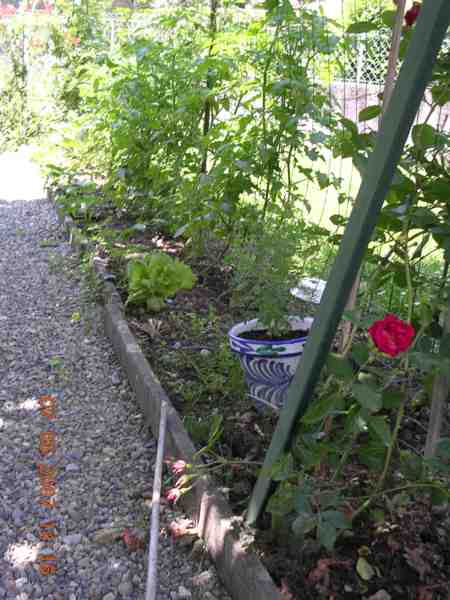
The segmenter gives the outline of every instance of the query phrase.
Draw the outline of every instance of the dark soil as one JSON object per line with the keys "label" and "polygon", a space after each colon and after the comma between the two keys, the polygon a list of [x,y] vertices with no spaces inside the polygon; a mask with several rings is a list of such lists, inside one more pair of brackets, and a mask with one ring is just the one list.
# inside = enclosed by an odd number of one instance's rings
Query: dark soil
{"label": "dark soil", "polygon": [[[230,467],[215,472],[237,515],[245,510],[278,418],[277,413],[258,413],[248,395],[238,361],[228,349],[227,332],[234,323],[250,317],[229,306],[229,270],[220,266],[220,261],[201,262],[184,257],[182,244],[148,233],[140,233],[123,241],[121,245],[141,244],[143,251],[156,248],[179,256],[191,264],[198,277],[198,283],[192,291],[178,293],[159,314],[148,314],[140,307],[130,307],[127,314],[128,321],[156,373],[182,417],[191,436],[199,448],[208,443],[212,414],[220,415],[222,432],[214,444],[215,454],[234,461]],[[339,538],[333,553],[320,548],[313,535],[301,542],[288,533],[274,532],[270,527],[270,515],[263,515],[253,547],[282,591],[284,600],[357,600],[448,600],[450,576],[450,518],[448,510],[434,510],[424,496],[411,504],[378,508],[385,511],[382,519],[361,520]],[[429,414],[428,405],[410,407],[403,423],[399,440],[400,447],[418,454],[423,450]],[[104,246],[100,251],[108,258],[124,301],[126,297],[123,275],[124,261]],[[372,475],[367,467],[355,463],[348,474],[348,482],[368,480]],[[370,564],[374,572],[367,581],[359,575],[356,566],[361,556]],[[317,472],[317,477],[330,478],[330,472]],[[246,339],[264,339],[264,332]],[[308,334],[302,332],[289,332],[293,337]],[[205,453],[205,462],[213,460]]]}
{"label": "dark soil", "polygon": [[306,337],[310,332],[306,330],[295,330],[283,331],[279,332],[275,335],[266,329],[257,330],[244,332],[239,334],[239,337],[251,340],[276,341],[292,340],[293,339]]}

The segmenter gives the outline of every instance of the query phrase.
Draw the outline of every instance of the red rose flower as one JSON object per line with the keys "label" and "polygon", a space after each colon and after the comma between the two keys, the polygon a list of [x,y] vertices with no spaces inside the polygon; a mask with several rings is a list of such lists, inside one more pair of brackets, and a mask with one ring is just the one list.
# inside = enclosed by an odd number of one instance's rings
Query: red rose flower
{"label": "red rose flower", "polygon": [[421,7],[421,3],[417,1],[413,2],[413,6],[406,12],[404,17],[407,26],[410,27],[414,24],[420,12]]}
{"label": "red rose flower", "polygon": [[396,356],[409,348],[415,335],[415,329],[409,324],[392,314],[387,314],[384,319],[376,321],[369,327],[368,331],[376,347],[382,352],[392,357]]}

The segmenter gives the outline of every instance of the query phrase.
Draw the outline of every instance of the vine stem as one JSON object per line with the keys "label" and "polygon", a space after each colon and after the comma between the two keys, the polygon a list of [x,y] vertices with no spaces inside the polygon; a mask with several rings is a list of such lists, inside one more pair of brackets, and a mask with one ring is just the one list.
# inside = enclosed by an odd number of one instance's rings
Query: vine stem
{"label": "vine stem", "polygon": [[398,487],[387,490],[383,490],[376,492],[369,496],[366,500],[352,515],[351,520],[354,521],[368,508],[375,498],[381,496],[401,492],[412,489],[423,488],[431,488],[440,489],[443,487],[439,485],[431,483],[417,483]]}

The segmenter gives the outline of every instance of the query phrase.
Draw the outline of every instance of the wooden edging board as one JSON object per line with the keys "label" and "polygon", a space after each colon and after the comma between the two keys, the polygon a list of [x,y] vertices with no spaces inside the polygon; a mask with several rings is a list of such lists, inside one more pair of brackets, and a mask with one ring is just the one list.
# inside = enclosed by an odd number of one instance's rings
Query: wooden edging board
{"label": "wooden edging board", "polygon": [[[239,527],[223,494],[213,486],[209,478],[205,476],[198,479],[190,491],[182,496],[180,500],[186,512],[197,524],[198,533],[204,542],[224,585],[234,600],[282,600],[282,594],[259,559],[252,551],[246,549],[239,539]],[[181,459],[189,463],[194,463],[195,448],[181,420],[141,350],[135,337],[130,330],[124,316],[124,306],[114,285],[104,279],[104,268],[101,262],[94,262],[94,269],[104,285],[104,318],[105,330],[113,345],[123,368],[135,393],[148,425],[157,439],[161,404],[164,400],[168,406],[166,442],[166,455],[175,460]],[[79,249],[86,246],[87,242],[70,217],[65,216],[63,209],[56,205],[60,221],[66,229],[72,246]]]}

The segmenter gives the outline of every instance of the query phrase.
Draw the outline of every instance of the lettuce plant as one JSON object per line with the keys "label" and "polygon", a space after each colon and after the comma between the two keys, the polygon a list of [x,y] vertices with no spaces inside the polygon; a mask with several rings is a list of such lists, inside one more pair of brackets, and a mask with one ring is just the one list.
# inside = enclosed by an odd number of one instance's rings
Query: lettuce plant
{"label": "lettuce plant", "polygon": [[173,295],[181,289],[190,289],[194,286],[196,279],[190,267],[179,260],[163,253],[155,253],[138,260],[130,261],[127,268],[128,284],[128,298],[126,304],[145,304],[148,310],[156,312],[163,308],[165,299]]}

